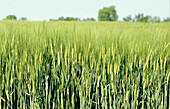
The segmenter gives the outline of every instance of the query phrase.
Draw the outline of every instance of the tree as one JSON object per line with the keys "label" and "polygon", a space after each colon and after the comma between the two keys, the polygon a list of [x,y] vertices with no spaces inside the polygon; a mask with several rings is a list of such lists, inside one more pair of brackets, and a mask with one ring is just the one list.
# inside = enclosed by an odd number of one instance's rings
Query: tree
{"label": "tree", "polygon": [[49,21],[59,21],[56,19],[49,19]]}
{"label": "tree", "polygon": [[87,19],[83,19],[83,21],[95,21],[95,19],[93,18],[85,18]]}
{"label": "tree", "polygon": [[152,22],[152,17],[147,15],[148,16],[144,16],[142,20],[142,22]]}
{"label": "tree", "polygon": [[65,21],[74,21],[75,20],[74,17],[67,17],[66,16]]}
{"label": "tree", "polygon": [[161,21],[160,18],[155,16],[155,17],[152,18],[152,22],[160,22]]}
{"label": "tree", "polygon": [[98,16],[98,20],[101,21],[117,21],[118,19],[117,10],[116,12],[115,6],[112,6],[108,7],[104,7],[103,9],[99,10]]}
{"label": "tree", "polygon": [[14,15],[9,15],[5,18],[8,20],[16,20],[18,18]]}
{"label": "tree", "polygon": [[72,17],[68,17],[64,18],[65,17],[59,17],[58,20],[61,21],[80,21],[80,18],[74,17],[76,18]]}
{"label": "tree", "polygon": [[134,16],[136,17],[132,20],[135,22],[142,22],[144,20],[142,20],[144,16],[142,12],[140,15],[140,13]]}
{"label": "tree", "polygon": [[170,22],[170,17],[169,17],[165,19],[164,18],[164,22]]}
{"label": "tree", "polygon": [[131,22],[132,20],[132,18],[130,14],[129,16],[128,16],[122,19],[126,22]]}
{"label": "tree", "polygon": [[64,16],[58,18],[59,21],[64,21],[66,19],[63,17]]}
{"label": "tree", "polygon": [[134,16],[136,17],[132,20],[135,22],[152,22],[152,23],[156,22],[160,22],[160,18],[155,16],[156,17],[154,17],[147,15],[145,17],[143,13],[140,14],[140,13]]}
{"label": "tree", "polygon": [[21,17],[21,20],[25,20],[26,22],[27,18],[25,17]]}
{"label": "tree", "polygon": [[81,21],[80,18],[76,17],[75,19],[74,17],[74,21]]}
{"label": "tree", "polygon": [[134,16],[136,17],[132,20],[135,22],[152,22],[152,17],[147,15],[148,16],[144,16],[144,14],[142,13],[140,13]]}

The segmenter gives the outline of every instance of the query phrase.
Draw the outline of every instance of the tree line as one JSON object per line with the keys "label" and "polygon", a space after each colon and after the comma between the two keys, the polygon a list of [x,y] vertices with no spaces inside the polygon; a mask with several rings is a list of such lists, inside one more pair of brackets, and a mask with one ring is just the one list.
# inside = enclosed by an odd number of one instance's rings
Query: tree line
{"label": "tree line", "polygon": [[[111,6],[109,7],[104,7],[104,8],[99,10],[98,15],[98,21],[118,21],[118,16],[115,6]],[[147,15],[142,14],[144,13],[140,13],[136,14],[133,18],[131,15],[129,15],[123,18],[123,21],[126,22],[161,22],[160,17],[154,16],[154,17]],[[77,17],[62,17],[64,16],[60,17],[57,19],[49,19],[49,21],[96,21],[96,19],[94,18],[89,18],[81,19]],[[11,20],[15,20],[18,18],[14,15],[9,15],[4,19]],[[169,16],[168,18],[167,18],[162,21],[166,22],[169,22],[170,20]],[[19,20],[27,20],[27,18],[25,17],[23,17]]]}
{"label": "tree line", "polygon": [[[98,21],[116,21],[118,20],[118,16],[115,6],[112,6],[108,7],[104,7],[104,8],[99,10],[98,17]],[[148,15],[144,15],[143,13],[139,13],[136,15],[135,16],[133,19],[131,15],[129,15],[123,18],[123,21],[126,22],[161,22],[160,18],[156,16],[153,17]],[[163,20],[165,21],[170,21],[170,18],[166,18],[166,19]]]}
{"label": "tree line", "polygon": [[80,18],[76,17],[62,17],[64,16],[60,17],[57,19],[51,19],[48,21],[97,21],[93,18],[89,18],[83,19],[81,20]]}

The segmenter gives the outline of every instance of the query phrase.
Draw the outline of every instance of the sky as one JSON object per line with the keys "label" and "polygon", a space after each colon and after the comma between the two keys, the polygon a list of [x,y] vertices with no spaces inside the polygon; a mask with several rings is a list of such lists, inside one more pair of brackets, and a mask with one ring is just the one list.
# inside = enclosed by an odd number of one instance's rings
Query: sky
{"label": "sky", "polygon": [[35,21],[40,21],[47,20],[47,22],[50,18],[55,19],[62,16],[67,17],[78,17],[82,19],[84,18],[88,18],[92,17],[96,19],[97,19],[99,9],[101,9],[104,7],[108,7],[112,5],[114,5],[115,6],[119,17],[118,21],[122,21],[123,17],[130,15],[134,16],[135,14],[142,13],[145,15],[157,16],[161,18],[162,20],[168,17],[170,17],[170,7],[169,9],[170,4],[170,0],[0,0],[0,20],[4,19],[7,15],[16,15],[17,19],[20,19],[21,17],[25,17],[28,19],[26,20]]}

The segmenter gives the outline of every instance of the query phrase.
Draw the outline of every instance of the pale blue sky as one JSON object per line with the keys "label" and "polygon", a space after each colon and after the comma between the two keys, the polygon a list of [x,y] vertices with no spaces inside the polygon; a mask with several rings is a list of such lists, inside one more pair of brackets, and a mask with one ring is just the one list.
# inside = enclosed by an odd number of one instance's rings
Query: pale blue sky
{"label": "pale blue sky", "polygon": [[119,20],[122,20],[122,18],[128,15],[134,15],[138,13],[144,13],[144,15],[158,16],[162,19],[169,17],[169,2],[170,0],[0,0],[0,20],[1,20],[10,14],[16,15],[18,19],[22,17],[27,17],[28,20],[35,21],[49,20],[51,18],[57,18],[61,16],[67,17],[68,16],[76,17],[80,17],[81,19],[89,17],[93,17],[97,19],[99,9],[113,5],[115,6],[119,16]]}

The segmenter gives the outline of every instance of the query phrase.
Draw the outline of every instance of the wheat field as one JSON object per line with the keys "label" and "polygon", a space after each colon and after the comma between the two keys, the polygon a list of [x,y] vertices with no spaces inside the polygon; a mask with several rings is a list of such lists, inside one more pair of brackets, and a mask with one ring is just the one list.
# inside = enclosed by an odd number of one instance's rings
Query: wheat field
{"label": "wheat field", "polygon": [[0,109],[5,109],[16,108],[25,109],[29,108],[34,109],[61,109],[72,109],[79,108],[84,109],[89,108],[96,109],[100,108],[107,109],[130,109],[142,108],[155,109],[168,109],[170,105],[170,88],[169,84],[170,68],[170,23],[135,23],[113,22],[38,22],[16,21],[0,21]]}

